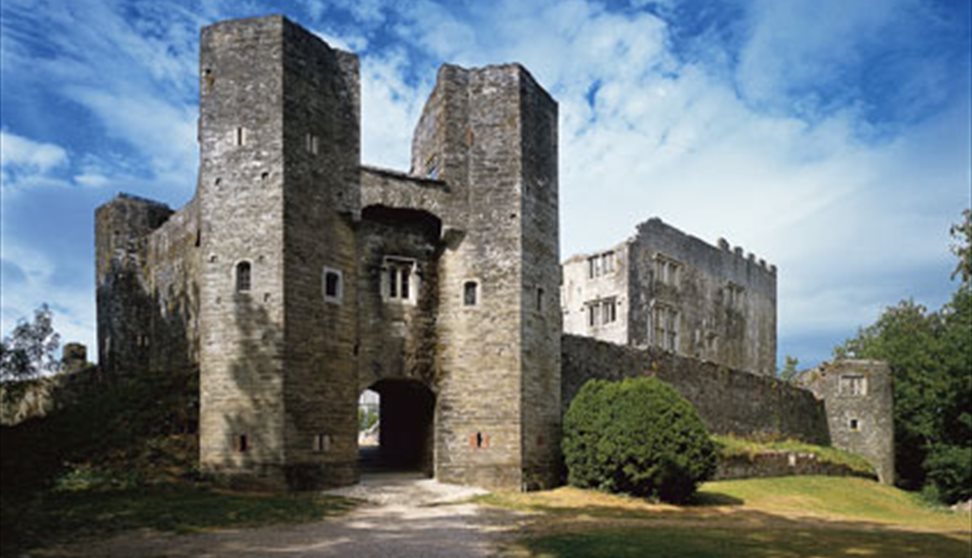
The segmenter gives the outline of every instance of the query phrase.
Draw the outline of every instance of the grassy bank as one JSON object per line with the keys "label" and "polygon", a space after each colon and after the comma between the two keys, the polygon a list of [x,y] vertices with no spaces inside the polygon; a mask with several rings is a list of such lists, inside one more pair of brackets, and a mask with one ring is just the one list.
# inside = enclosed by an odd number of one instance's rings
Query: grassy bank
{"label": "grassy bank", "polygon": [[639,499],[571,488],[524,494],[505,493],[483,496],[482,503],[528,512],[524,536],[514,549],[529,556],[558,557],[593,556],[659,556],[682,557],[713,556],[754,556],[809,557],[813,556],[968,557],[972,551],[970,517],[926,506],[915,495],[865,479],[845,477],[815,477],[809,476],[712,482],[704,484],[690,506],[656,504]]}
{"label": "grassy bank", "polygon": [[874,467],[863,457],[833,447],[813,445],[793,440],[763,441],[757,441],[730,436],[715,435],[711,437],[716,443],[722,456],[727,458],[738,457],[746,457],[751,458],[761,453],[778,452],[791,452],[812,454],[822,463],[826,463],[844,466],[855,472],[866,475],[874,474]]}

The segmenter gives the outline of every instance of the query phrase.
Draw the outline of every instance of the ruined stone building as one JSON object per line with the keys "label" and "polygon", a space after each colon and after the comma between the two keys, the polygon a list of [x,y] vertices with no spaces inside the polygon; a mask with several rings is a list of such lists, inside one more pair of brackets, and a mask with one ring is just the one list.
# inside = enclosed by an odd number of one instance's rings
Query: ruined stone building
{"label": "ruined stone building", "polygon": [[[583,380],[605,374],[657,374],[678,384],[715,431],[764,432],[822,441],[827,439],[823,405],[808,392],[768,378],[775,355],[775,271],[724,249],[708,247],[654,220],[642,225],[638,236],[598,269],[626,270],[616,291],[626,332],[608,338],[629,348],[562,334],[558,206],[557,104],[520,64],[470,69],[444,64],[414,132],[409,173],[363,166],[360,159],[360,82],[357,56],[336,49],[281,15],[216,23],[202,29],[200,59],[199,172],[195,196],[180,209],[122,194],[95,211],[99,366],[106,375],[130,375],[145,371],[199,374],[199,466],[232,481],[295,488],[350,484],[359,478],[357,400],[368,387],[380,394],[380,450],[394,463],[418,468],[442,481],[509,489],[545,488],[560,483],[560,432],[563,407]],[[679,315],[674,340],[664,340],[672,328],[649,328],[652,312],[666,305]],[[593,295],[582,293],[568,304],[568,322]],[[587,280],[567,264],[568,288]]]}
{"label": "ruined stone building", "polygon": [[716,247],[653,218],[639,225],[636,236],[608,250],[571,257],[563,265],[562,309],[565,332],[643,348],[651,346],[733,368],[771,376],[776,372],[776,268],[737,247],[732,250],[723,238]]}

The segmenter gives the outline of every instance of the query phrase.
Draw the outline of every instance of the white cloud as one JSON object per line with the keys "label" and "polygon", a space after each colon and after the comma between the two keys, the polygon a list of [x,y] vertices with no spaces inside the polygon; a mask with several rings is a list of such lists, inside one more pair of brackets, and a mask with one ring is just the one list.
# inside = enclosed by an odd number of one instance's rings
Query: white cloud
{"label": "white cloud", "polygon": [[39,142],[5,131],[0,131],[0,164],[4,171],[16,169],[22,169],[35,172],[45,173],[50,170],[66,165],[69,160],[67,151],[60,146],[52,143]]}
{"label": "white cloud", "polygon": [[5,260],[16,265],[23,274],[22,280],[3,285],[2,304],[0,308],[0,331],[7,336],[20,319],[32,319],[34,310],[44,303],[50,303],[54,314],[53,328],[61,335],[61,343],[76,341],[84,343],[88,347],[89,359],[96,359],[95,314],[95,299],[92,282],[86,280],[70,287],[57,282],[55,277],[56,263],[43,254],[23,246],[4,235],[2,252]]}

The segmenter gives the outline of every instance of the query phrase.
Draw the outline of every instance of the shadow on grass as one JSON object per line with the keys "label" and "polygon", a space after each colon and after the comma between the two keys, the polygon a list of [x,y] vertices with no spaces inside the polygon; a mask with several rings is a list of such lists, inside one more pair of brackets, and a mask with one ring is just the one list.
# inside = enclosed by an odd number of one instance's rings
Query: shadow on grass
{"label": "shadow on grass", "polygon": [[163,485],[117,490],[48,491],[22,506],[13,523],[3,525],[2,554],[12,556],[23,550],[67,543],[90,538],[100,538],[124,531],[146,528],[163,532],[186,533],[229,527],[247,527],[270,524],[310,522],[346,513],[358,505],[357,501],[345,498],[304,493],[277,494],[233,493],[186,485]]}
{"label": "shadow on grass", "polygon": [[828,529],[758,527],[754,528],[715,528],[696,525],[681,527],[670,526],[596,530],[534,537],[521,542],[517,549],[526,551],[528,556],[551,558],[590,557],[624,558],[650,555],[676,558],[687,557],[737,556],[758,557],[840,557],[879,556],[883,558],[914,557],[968,557],[970,550],[970,543],[942,534],[916,533],[887,530],[868,531],[837,523]]}

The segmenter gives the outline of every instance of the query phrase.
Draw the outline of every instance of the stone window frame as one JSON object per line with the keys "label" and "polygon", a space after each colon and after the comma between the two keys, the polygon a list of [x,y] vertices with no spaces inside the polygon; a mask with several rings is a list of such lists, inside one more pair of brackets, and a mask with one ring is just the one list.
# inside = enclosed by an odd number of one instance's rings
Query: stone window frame
{"label": "stone window frame", "polygon": [[611,296],[601,297],[585,302],[584,307],[588,327],[596,328],[605,327],[611,327],[619,322],[618,315],[619,298],[616,294]]}
{"label": "stone window frame", "polygon": [[838,394],[847,397],[866,397],[868,392],[868,384],[866,375],[858,373],[844,373],[839,375],[838,380]]}
{"label": "stone window frame", "polygon": [[853,432],[862,432],[862,420],[858,417],[851,417],[848,421],[848,429]]}
{"label": "stone window frame", "polygon": [[[649,318],[649,337],[651,345],[674,353],[678,352],[680,336],[681,314],[675,306],[668,304],[653,301],[650,307]],[[664,319],[660,324],[659,319]]]}
{"label": "stone window frame", "polygon": [[315,453],[324,453],[329,452],[333,444],[333,440],[331,435],[326,433],[316,433],[312,440],[312,451]]}
{"label": "stone window frame", "polygon": [[[379,288],[383,302],[413,305],[417,303],[419,290],[418,263],[416,259],[402,256],[389,255],[383,257],[380,273]],[[401,296],[402,291],[407,289],[408,296]],[[408,274],[401,273],[407,268]],[[392,277],[394,274],[394,286]]]}
{"label": "stone window frame", "polygon": [[[343,303],[344,287],[343,272],[339,269],[325,265],[322,269],[321,277],[322,295],[325,302],[339,305]],[[327,282],[329,273],[337,276],[336,292],[333,296],[328,294]]]}
{"label": "stone window frame", "polygon": [[587,278],[591,280],[613,274],[618,270],[617,261],[615,250],[609,250],[607,251],[592,255],[587,257]]}
{"label": "stone window frame", "polygon": [[745,288],[742,286],[732,281],[727,281],[725,288],[725,304],[727,308],[740,308],[743,304],[743,298],[745,294]]}
{"label": "stone window frame", "polygon": [[[476,277],[466,277],[461,282],[462,287],[459,291],[459,303],[464,310],[473,310],[478,308],[482,305],[483,295],[482,281]],[[468,285],[473,284],[475,285],[474,296],[475,297],[473,303],[468,303],[467,294]]]}
{"label": "stone window frame", "polygon": [[[253,278],[254,266],[252,261],[246,258],[235,261],[232,270],[233,289],[236,294],[250,294],[253,290]],[[245,285],[242,279],[241,271],[245,269]]]}
{"label": "stone window frame", "polygon": [[319,137],[311,132],[307,131],[305,135],[305,151],[313,155],[319,155]]}
{"label": "stone window frame", "polygon": [[652,258],[653,262],[652,266],[654,278],[657,283],[670,286],[674,288],[678,288],[680,284],[682,272],[684,268],[684,264],[676,259],[666,255],[661,252],[656,252]]}
{"label": "stone window frame", "polygon": [[248,135],[248,129],[244,126],[236,126],[233,132],[232,140],[234,147],[241,147],[247,145]]}

